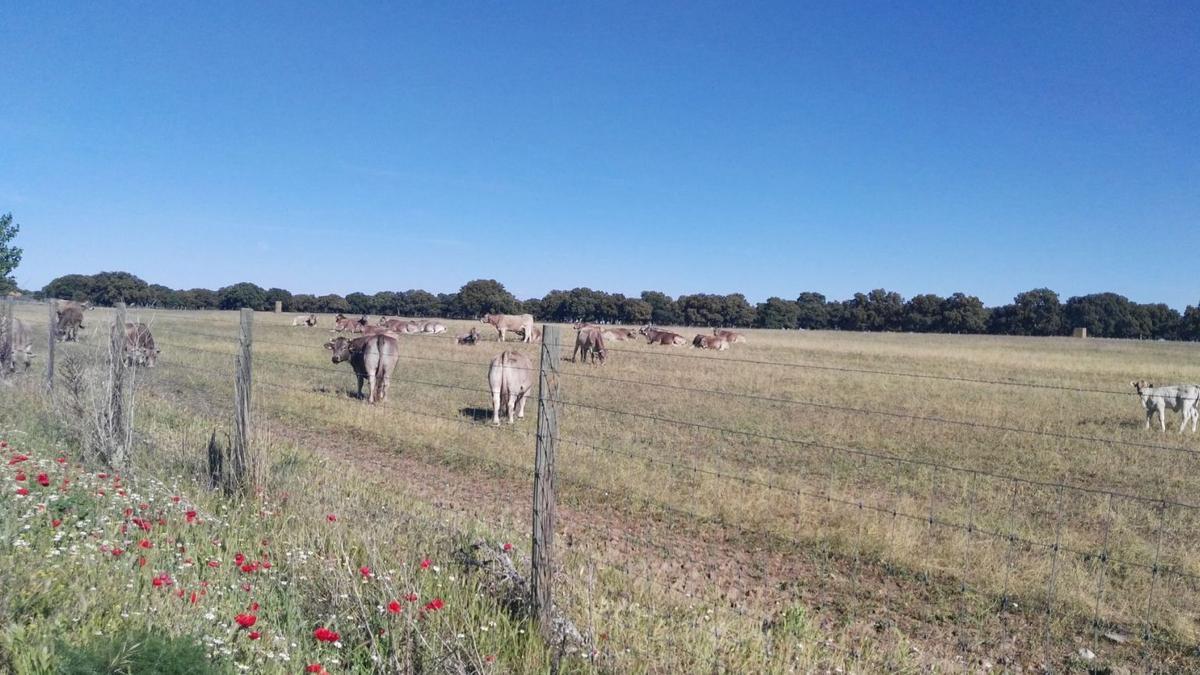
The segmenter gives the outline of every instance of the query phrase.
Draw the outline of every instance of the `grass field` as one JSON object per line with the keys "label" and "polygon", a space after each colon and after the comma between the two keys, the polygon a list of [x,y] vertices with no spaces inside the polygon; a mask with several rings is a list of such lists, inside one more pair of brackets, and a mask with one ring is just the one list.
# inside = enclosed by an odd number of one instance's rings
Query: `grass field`
{"label": "grass field", "polygon": [[[748,331],[748,342],[723,353],[615,342],[605,366],[561,363],[559,601],[593,644],[597,657],[575,665],[616,672],[779,671],[841,668],[850,672],[1115,667],[1195,670],[1200,568],[1196,490],[1200,435],[1148,432],[1129,381],[1200,382],[1200,347],[1193,344],[1007,337]],[[486,364],[499,350],[490,327],[477,347],[457,346],[451,336],[469,325],[453,321],[443,336],[404,336],[388,405],[371,407],[352,400],[353,373],[328,359],[329,316],[315,329],[290,327],[291,315],[255,316],[255,430],[274,484],[315,515],[346,494],[368,515],[378,500],[380,518],[364,517],[358,544],[384,566],[397,534],[386,514],[409,508],[527,551],[536,402],[514,428],[487,425]],[[157,369],[138,372],[135,427],[144,471],[190,479],[200,473],[202,447],[211,430],[231,426],[236,313],[130,312],[151,325],[162,352]],[[498,672],[544,669],[546,653],[517,640],[500,649]],[[80,344],[60,345],[60,353],[97,354],[107,310],[95,310]],[[24,415],[39,409],[32,375],[14,389],[25,397]],[[19,307],[17,314],[45,330],[45,307]],[[536,358],[537,346],[512,345]]]}

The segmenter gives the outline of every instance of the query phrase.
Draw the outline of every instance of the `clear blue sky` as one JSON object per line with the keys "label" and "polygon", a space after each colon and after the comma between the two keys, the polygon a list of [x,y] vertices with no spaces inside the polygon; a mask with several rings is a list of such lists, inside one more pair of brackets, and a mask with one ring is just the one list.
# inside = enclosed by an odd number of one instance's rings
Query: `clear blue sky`
{"label": "clear blue sky", "polygon": [[608,3],[468,3],[399,9],[392,3],[203,3],[7,3],[0,11],[0,210],[15,213],[26,254],[16,276],[23,287],[38,288],[61,273],[122,269],[173,287],[216,287],[243,280],[305,292],[454,289],[471,278],[496,277],[522,298],[577,285],[619,292],[744,292],[753,301],[815,289],[836,298],[882,286],[903,293],[967,291],[995,305],[1032,286],[1050,286],[1065,296],[1107,290],[1179,307],[1200,302],[1200,4],[1194,3]]}

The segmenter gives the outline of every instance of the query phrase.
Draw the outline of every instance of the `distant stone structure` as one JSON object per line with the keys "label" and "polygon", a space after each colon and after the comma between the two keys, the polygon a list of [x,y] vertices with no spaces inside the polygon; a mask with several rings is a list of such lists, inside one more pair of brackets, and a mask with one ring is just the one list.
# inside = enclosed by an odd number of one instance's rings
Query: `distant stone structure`
{"label": "distant stone structure", "polygon": [[1078,338],[1088,338],[1088,332],[1086,327],[1076,327],[1073,331],[1073,337]]}

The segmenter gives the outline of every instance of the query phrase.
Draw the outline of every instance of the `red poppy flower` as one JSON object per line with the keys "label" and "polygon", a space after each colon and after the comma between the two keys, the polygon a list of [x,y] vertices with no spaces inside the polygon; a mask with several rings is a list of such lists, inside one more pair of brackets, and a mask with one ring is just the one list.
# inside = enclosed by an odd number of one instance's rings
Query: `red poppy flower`
{"label": "red poppy flower", "polygon": [[97,478],[101,479],[105,479],[109,476],[108,475],[107,473],[98,473]]}
{"label": "red poppy flower", "polygon": [[252,573],[258,570],[258,563],[248,563],[241,565],[240,569],[244,573]]}
{"label": "red poppy flower", "polygon": [[113,548],[111,552],[111,553],[114,557],[118,557],[122,555],[124,552],[122,549],[118,548]]}
{"label": "red poppy flower", "polygon": [[126,518],[127,517],[131,516],[133,512],[133,508],[127,507],[123,510],[123,514]]}
{"label": "red poppy flower", "polygon": [[401,612],[403,608],[401,604],[398,601],[394,600],[389,603],[388,607],[388,611],[391,613],[396,614]]}
{"label": "red poppy flower", "polygon": [[235,554],[234,561],[238,566],[242,565],[245,561],[245,555],[239,552]]}
{"label": "red poppy flower", "polygon": [[37,482],[43,487],[47,487],[51,484],[48,475],[45,473],[39,473],[37,476]]}
{"label": "red poppy flower", "polygon": [[26,474],[22,471],[18,471],[15,475],[15,480],[18,482],[24,482],[27,478]]}
{"label": "red poppy flower", "polygon": [[150,549],[153,547],[153,543],[147,539],[143,539],[139,541],[139,547],[143,549]]}
{"label": "red poppy flower", "polygon": [[405,600],[409,602],[416,602],[418,599],[418,595],[414,593],[411,593],[405,596]]}
{"label": "red poppy flower", "polygon": [[511,552],[514,546],[510,543],[504,543],[502,548],[504,552]]}
{"label": "red poppy flower", "polygon": [[139,510],[146,510],[150,507],[148,503],[140,503],[138,506]]}
{"label": "red poppy flower", "polygon": [[191,604],[196,604],[197,602],[197,595],[195,591],[192,591],[190,595],[190,600]]}
{"label": "red poppy flower", "polygon": [[334,514],[331,513],[326,516],[328,522],[336,522],[338,517]]}
{"label": "red poppy flower", "polygon": [[424,570],[424,569],[428,569],[431,565],[431,560],[429,559],[423,559],[420,564],[420,568]]}
{"label": "red poppy flower", "polygon": [[195,522],[197,515],[197,511],[187,511],[185,515],[186,522],[190,524]]}
{"label": "red poppy flower", "polygon": [[261,568],[265,569],[269,569],[271,568],[271,564],[268,560],[264,560],[259,563],[259,564]]}
{"label": "red poppy flower", "polygon": [[256,615],[252,614],[237,614],[234,620],[243,628],[248,628],[256,624],[257,619]]}
{"label": "red poppy flower", "polygon": [[325,627],[319,627],[313,631],[313,637],[319,641],[332,643],[337,642],[340,638],[340,634]]}
{"label": "red poppy flower", "polygon": [[155,577],[152,581],[153,586],[158,587],[169,586],[173,584],[171,577],[165,572]]}
{"label": "red poppy flower", "polygon": [[61,456],[55,459],[55,461],[60,464],[64,464],[67,462],[67,458],[65,456]]}
{"label": "red poppy flower", "polygon": [[241,589],[245,592],[250,592],[252,588],[251,584],[246,583],[241,586]]}
{"label": "red poppy flower", "polygon": [[171,499],[173,503],[178,503],[181,501],[181,497],[177,495],[172,495]]}
{"label": "red poppy flower", "polygon": [[369,566],[364,566],[359,568],[360,574],[364,577],[369,577],[371,574],[371,570]]}
{"label": "red poppy flower", "polygon": [[17,489],[16,493],[19,495],[23,496],[27,496],[30,494],[28,489],[25,487],[21,487]]}
{"label": "red poppy flower", "polygon": [[261,633],[257,631],[252,631],[247,634],[248,639],[253,640],[257,640],[261,637]]}
{"label": "red poppy flower", "polygon": [[147,561],[145,557],[143,556],[139,556],[138,561],[138,563],[139,567],[143,567],[146,565]]}
{"label": "red poppy flower", "polygon": [[60,526],[62,522],[60,519],[52,519],[52,528],[56,528]]}
{"label": "red poppy flower", "polygon": [[216,568],[220,567],[221,563],[215,560],[211,560],[207,562],[207,564],[210,568]]}
{"label": "red poppy flower", "polygon": [[131,522],[144,531],[148,532],[152,530],[152,524],[148,521],[139,517],[135,517],[131,519]]}
{"label": "red poppy flower", "polygon": [[28,456],[23,454],[14,454],[7,464],[13,465],[29,460]]}
{"label": "red poppy flower", "polygon": [[444,601],[440,598],[434,598],[431,602],[427,603],[423,608],[427,611],[438,611],[444,607]]}
{"label": "red poppy flower", "polygon": [[321,664],[310,664],[306,666],[305,671],[309,673],[320,673],[325,672]]}

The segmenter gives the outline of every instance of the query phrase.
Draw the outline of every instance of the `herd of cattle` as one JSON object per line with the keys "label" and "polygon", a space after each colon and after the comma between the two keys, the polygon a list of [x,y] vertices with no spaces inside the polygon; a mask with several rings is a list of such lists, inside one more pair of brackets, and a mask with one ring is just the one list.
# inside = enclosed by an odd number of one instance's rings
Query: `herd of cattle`
{"label": "herd of cattle", "polygon": [[[338,337],[325,343],[334,363],[349,361],[358,379],[358,396],[363,399],[363,385],[368,385],[367,401],[373,403],[386,401],[390,375],[399,357],[398,335],[446,333],[446,325],[436,321],[380,317],[376,324],[370,324],[366,316],[354,320],[339,313],[335,318],[333,332],[348,332],[359,337]],[[491,360],[488,377],[493,407],[492,422],[498,425],[502,406],[510,423],[523,416],[525,399],[533,384],[533,364],[527,355],[507,349]],[[647,325],[637,330],[589,323],[575,323],[575,345],[569,361],[602,364],[609,358],[607,344],[644,338],[650,345],[685,346],[688,341],[680,334]],[[1155,415],[1159,416],[1159,428],[1165,432],[1167,410],[1183,414],[1179,430],[1182,434],[1190,420],[1193,433],[1200,424],[1200,385],[1190,384],[1157,387],[1142,380],[1131,383],[1138,395],[1146,416],[1145,425],[1148,430]],[[34,356],[32,334],[26,322],[13,317],[11,339],[0,339],[0,369],[14,373],[20,364],[27,371]],[[160,352],[147,323],[125,323],[125,365],[154,367]],[[531,315],[485,314],[480,321],[495,328],[498,341],[503,343],[509,333],[519,336],[523,343],[541,343],[542,336]],[[57,341],[76,342],[90,304],[59,300],[55,306],[56,321],[54,332]],[[690,343],[696,348],[725,351],[733,344],[746,342],[739,332],[714,328],[711,334],[697,334]],[[458,345],[475,345],[482,340],[477,327],[466,333],[455,336]],[[296,316],[291,326],[315,327],[319,321],[315,314]]]}
{"label": "herd of cattle", "polygon": [[[362,334],[358,337],[339,336],[325,343],[324,347],[332,352],[332,363],[349,362],[358,378],[358,398],[363,399],[363,386],[367,387],[366,401],[370,403],[386,402],[392,370],[399,358],[398,335],[420,333],[434,334],[445,332],[445,326],[436,322],[381,318],[372,326],[365,315],[355,320],[340,314],[335,319],[333,332]],[[488,375],[489,390],[492,398],[492,422],[499,425],[501,408],[505,409],[510,424],[524,415],[525,398],[532,386],[534,369],[528,356],[518,351],[505,350],[491,360]],[[586,323],[577,323],[574,349],[569,360],[603,364],[608,358],[607,342],[633,340],[640,335],[645,337],[648,344],[667,345],[684,345],[688,341],[681,335],[647,325],[638,330]],[[520,336],[522,343],[541,343],[541,331],[535,327],[532,314],[510,315],[488,313],[481,318],[481,322],[493,326],[497,332],[497,340],[502,343],[509,333]],[[697,334],[692,342],[694,347],[723,351],[734,343],[745,342],[745,336],[733,331],[714,329],[711,335]],[[458,345],[476,345],[482,337],[476,327],[455,337]],[[317,326],[316,315],[296,317],[292,326]]]}

